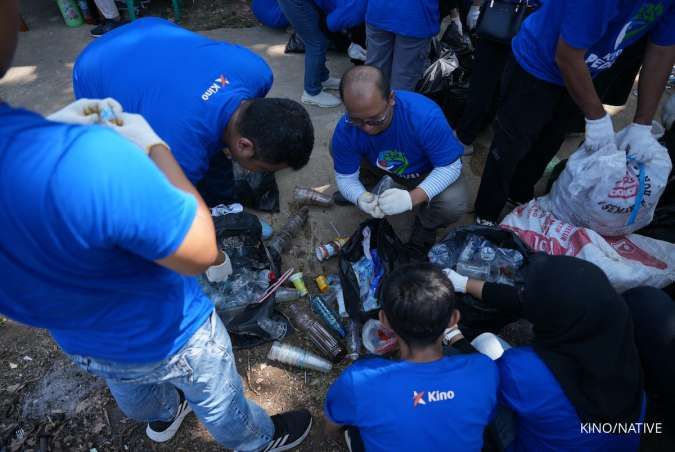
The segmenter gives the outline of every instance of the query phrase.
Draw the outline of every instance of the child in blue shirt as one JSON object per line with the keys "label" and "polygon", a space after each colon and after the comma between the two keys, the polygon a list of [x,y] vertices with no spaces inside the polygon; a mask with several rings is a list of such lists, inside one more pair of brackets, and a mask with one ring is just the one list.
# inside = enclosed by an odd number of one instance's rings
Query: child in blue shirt
{"label": "child in blue shirt", "polygon": [[[329,433],[336,434],[345,429],[353,452],[362,446],[369,451],[480,451],[483,443],[483,432],[492,417],[496,405],[498,380],[497,368],[490,359],[480,354],[445,356],[442,349],[442,337],[446,328],[456,328],[460,313],[455,309],[454,288],[440,270],[429,264],[405,266],[391,273],[381,289],[382,310],[379,315],[381,321],[397,334],[401,360],[391,360],[380,357],[363,358],[347,368],[329,389],[325,403],[326,427]],[[362,444],[356,444],[359,437]]]}

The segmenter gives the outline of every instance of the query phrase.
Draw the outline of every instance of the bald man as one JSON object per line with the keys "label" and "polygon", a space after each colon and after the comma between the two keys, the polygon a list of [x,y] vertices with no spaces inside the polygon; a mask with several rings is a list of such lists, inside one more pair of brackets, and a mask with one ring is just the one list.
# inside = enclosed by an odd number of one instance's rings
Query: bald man
{"label": "bald man", "polygon": [[[467,193],[460,160],[463,150],[439,107],[427,98],[415,93],[390,89],[389,83],[380,70],[372,66],[364,65],[350,69],[342,78],[340,92],[347,111],[337,124],[332,140],[332,153],[337,185],[342,196],[372,217],[379,218],[401,214],[414,209],[415,223],[409,243],[425,253],[435,241],[437,229],[455,222],[467,211]],[[378,195],[368,192],[359,178],[361,165],[381,176],[390,175],[402,188],[391,188]]]}

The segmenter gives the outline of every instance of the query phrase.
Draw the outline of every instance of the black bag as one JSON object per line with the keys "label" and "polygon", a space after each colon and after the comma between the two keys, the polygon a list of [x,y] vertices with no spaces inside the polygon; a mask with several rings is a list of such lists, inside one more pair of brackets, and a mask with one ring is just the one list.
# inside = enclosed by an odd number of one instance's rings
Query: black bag
{"label": "black bag", "polygon": [[346,244],[340,251],[338,269],[340,280],[343,291],[346,310],[351,318],[362,323],[375,316],[380,309],[375,309],[367,312],[363,310],[357,278],[351,264],[363,258],[363,230],[368,226],[371,231],[371,250],[377,250],[384,272],[383,281],[390,272],[396,268],[410,262],[410,257],[407,250],[390,225],[386,220],[372,219],[362,223]]}
{"label": "black bag", "polygon": [[525,18],[527,10],[527,2],[523,1],[516,3],[506,0],[491,0],[486,3],[481,12],[476,28],[477,34],[482,38],[505,43],[509,43],[513,37],[517,34]]}
{"label": "black bag", "polygon": [[[515,276],[516,287],[524,282],[527,265],[533,253],[517,235],[510,231],[496,227],[473,225],[468,225],[452,230],[437,245],[444,244],[455,256],[449,256],[446,262],[439,261],[438,254],[434,259],[436,245],[429,254],[430,260],[442,267],[454,267],[457,256],[461,251],[468,235],[473,234],[488,240],[497,247],[516,250],[523,256],[523,264]],[[484,332],[491,332],[496,333],[506,325],[516,320],[516,316],[511,313],[502,312],[490,305],[467,294],[458,294],[457,303],[457,309],[461,312],[460,328],[463,334],[469,341]]]}
{"label": "black bag", "polygon": [[440,93],[448,89],[453,81],[452,73],[459,68],[459,61],[453,50],[448,49],[434,62],[424,71],[422,78],[418,83],[415,90],[418,93],[430,96]]}

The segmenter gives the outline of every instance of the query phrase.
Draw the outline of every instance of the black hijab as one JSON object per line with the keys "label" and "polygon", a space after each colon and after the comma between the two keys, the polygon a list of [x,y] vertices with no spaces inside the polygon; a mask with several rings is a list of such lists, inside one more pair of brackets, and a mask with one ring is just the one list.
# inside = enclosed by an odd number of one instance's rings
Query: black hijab
{"label": "black hijab", "polygon": [[524,288],[521,293],[523,316],[533,323],[535,336],[532,344],[535,351],[555,376],[582,422],[637,422],[641,413],[643,394],[642,372],[633,334],[633,326],[628,307],[611,285],[603,271],[592,263],[572,257],[539,255],[532,258]]}

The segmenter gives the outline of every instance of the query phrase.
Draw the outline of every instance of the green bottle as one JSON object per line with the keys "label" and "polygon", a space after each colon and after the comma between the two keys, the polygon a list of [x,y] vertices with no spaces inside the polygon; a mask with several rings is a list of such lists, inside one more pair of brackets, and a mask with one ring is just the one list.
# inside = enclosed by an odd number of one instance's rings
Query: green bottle
{"label": "green bottle", "polygon": [[79,9],[75,0],[56,0],[56,2],[67,26],[70,27],[80,27],[83,23],[83,19]]}

